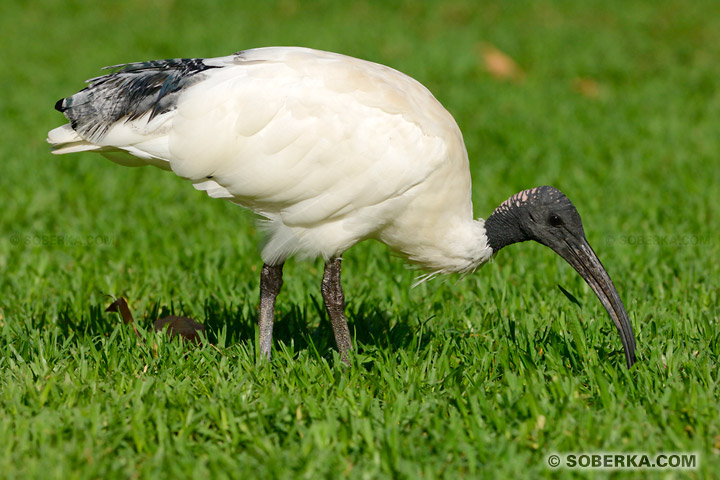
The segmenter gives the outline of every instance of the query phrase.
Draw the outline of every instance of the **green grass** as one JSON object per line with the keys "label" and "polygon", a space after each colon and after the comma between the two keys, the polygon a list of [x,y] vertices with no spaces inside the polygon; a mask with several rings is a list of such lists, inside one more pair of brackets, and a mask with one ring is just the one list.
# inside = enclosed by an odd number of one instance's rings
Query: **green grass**
{"label": "green grass", "polygon": [[[480,3],[474,0],[447,2],[204,2],[187,0],[106,2],[9,0],[0,5],[0,132],[0,191],[0,478],[250,478],[417,478],[577,476],[605,478],[615,473],[547,469],[544,458],[553,451],[701,452],[700,470],[661,474],[702,479],[720,470],[720,422],[718,415],[720,204],[720,3],[707,1],[557,1]],[[455,116],[464,133],[471,160],[476,216],[485,217],[510,194],[534,185],[553,184],[567,193],[583,215],[587,236],[618,286],[637,334],[639,364],[626,371],[619,338],[597,299],[572,270],[544,246],[526,244],[510,247],[473,276],[437,280],[409,289],[416,274],[378,243],[365,242],[346,253],[344,284],[357,351],[351,368],[343,368],[334,351],[331,330],[320,307],[320,262],[289,262],[279,303],[272,364],[256,362],[255,337],[260,262],[252,215],[238,208],[206,197],[181,180],[156,169],[125,169],[94,155],[50,156],[45,132],[64,121],[52,108],[56,100],[77,90],[104,65],[156,58],[223,55],[254,46],[295,44],[337,51],[389,64],[422,80]],[[110,302],[105,295],[125,295],[144,329],[162,312],[182,312],[208,325],[211,345],[187,349],[154,335],[155,350],[140,343],[115,317],[101,313]],[[496,80],[484,70],[480,52],[485,41],[513,57],[524,73],[521,81]],[[597,83],[596,97],[577,92],[578,77]],[[565,297],[558,284],[579,299],[580,308]],[[636,471],[633,476],[653,476],[662,472]]]}

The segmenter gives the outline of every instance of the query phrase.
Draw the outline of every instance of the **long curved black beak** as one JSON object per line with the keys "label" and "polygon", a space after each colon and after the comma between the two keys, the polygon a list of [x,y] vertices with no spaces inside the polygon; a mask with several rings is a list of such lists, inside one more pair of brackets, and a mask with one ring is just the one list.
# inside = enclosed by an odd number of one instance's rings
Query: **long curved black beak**
{"label": "long curved black beak", "polygon": [[566,239],[562,245],[550,247],[570,264],[583,278],[593,290],[610,316],[619,332],[625,353],[627,367],[630,368],[636,361],[635,353],[636,345],[632,328],[627,314],[621,299],[609,275],[590,245],[585,238],[572,237],[571,239]]}

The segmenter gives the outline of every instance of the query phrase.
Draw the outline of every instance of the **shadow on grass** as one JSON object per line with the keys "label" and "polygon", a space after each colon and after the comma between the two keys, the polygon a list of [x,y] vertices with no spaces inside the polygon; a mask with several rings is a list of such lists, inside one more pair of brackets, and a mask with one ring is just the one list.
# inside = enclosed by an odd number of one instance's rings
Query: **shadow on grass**
{"label": "shadow on grass", "polygon": [[[408,311],[402,316],[394,315],[369,302],[363,302],[347,308],[348,323],[356,348],[362,351],[365,344],[378,348],[396,350],[417,344],[416,336],[421,327],[419,320],[410,320]],[[331,357],[336,347],[332,329],[321,301],[311,296],[311,302],[303,305],[296,304],[276,314],[273,336],[274,347],[279,349],[279,344],[294,345],[295,352],[306,350],[311,346],[322,356]],[[227,346],[243,342],[255,342],[257,308],[248,309],[232,304],[222,304],[214,299],[206,299],[203,317],[194,319],[205,325],[209,341],[214,344],[220,342]],[[68,306],[60,311],[55,321],[42,314],[34,318],[34,328],[45,328],[56,326],[65,338],[72,336],[79,340],[109,336],[122,321],[119,316],[105,312],[107,305],[90,305],[89,312],[79,315]],[[150,331],[156,319],[169,315],[186,315],[182,308],[154,303],[143,314],[133,311],[136,327]],[[434,338],[433,332],[425,327],[420,343],[423,347]]]}

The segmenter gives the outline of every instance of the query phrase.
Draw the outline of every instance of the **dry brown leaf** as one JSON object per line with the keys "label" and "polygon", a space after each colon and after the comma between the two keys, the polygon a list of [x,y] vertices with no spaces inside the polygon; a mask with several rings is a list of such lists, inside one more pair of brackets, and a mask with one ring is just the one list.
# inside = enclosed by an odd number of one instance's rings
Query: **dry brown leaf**
{"label": "dry brown leaf", "polygon": [[125,299],[121,297],[113,302],[104,312],[119,312],[125,324],[129,324],[138,338],[142,338],[137,329],[135,325],[134,319],[130,311]]}
{"label": "dry brown leaf", "polygon": [[154,325],[155,331],[161,331],[166,328],[172,339],[179,336],[188,341],[196,343],[200,343],[200,332],[205,332],[205,326],[196,322],[192,318],[179,316],[167,316],[155,321]]}
{"label": "dry brown leaf", "polygon": [[577,77],[572,82],[572,86],[573,90],[582,95],[589,98],[598,98],[600,94],[600,87],[598,83],[594,79],[582,77]]}
{"label": "dry brown leaf", "polygon": [[485,69],[494,77],[498,79],[520,81],[525,75],[513,59],[493,45],[488,43],[481,43],[479,47],[482,57]]}
{"label": "dry brown leaf", "polygon": [[[155,331],[162,331],[166,327],[172,339],[178,336],[185,340],[196,343],[200,343],[200,337],[199,333],[205,331],[205,326],[196,322],[191,318],[187,317],[173,316],[167,316],[153,322]],[[142,338],[135,325],[134,319],[132,315],[125,299],[121,297],[113,302],[105,311],[119,313],[123,319],[124,323],[130,325],[138,338]]]}

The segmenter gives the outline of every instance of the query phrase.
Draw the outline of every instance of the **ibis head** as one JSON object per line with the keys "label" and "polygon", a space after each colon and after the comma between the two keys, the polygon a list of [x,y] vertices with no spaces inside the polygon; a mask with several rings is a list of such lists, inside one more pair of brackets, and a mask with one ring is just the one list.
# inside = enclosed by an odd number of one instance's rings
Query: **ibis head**
{"label": "ibis head", "polygon": [[515,243],[532,240],[549,247],[569,263],[583,278],[593,290],[610,316],[619,332],[624,349],[627,366],[632,366],[635,362],[635,342],[632,328],[622,301],[609,275],[585,237],[581,218],[575,207],[567,197],[557,189],[549,186],[543,186],[520,192],[501,204],[485,222],[486,233],[489,245],[494,253],[506,246]]}

